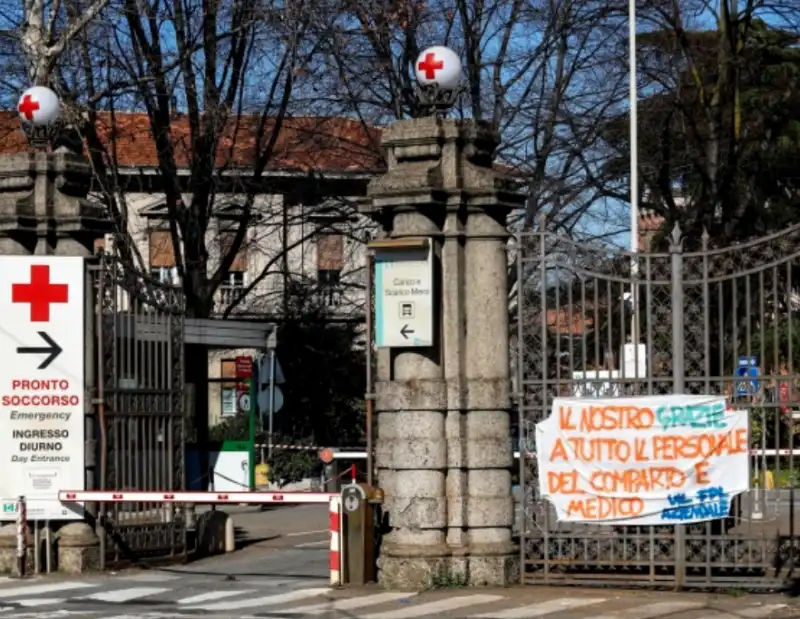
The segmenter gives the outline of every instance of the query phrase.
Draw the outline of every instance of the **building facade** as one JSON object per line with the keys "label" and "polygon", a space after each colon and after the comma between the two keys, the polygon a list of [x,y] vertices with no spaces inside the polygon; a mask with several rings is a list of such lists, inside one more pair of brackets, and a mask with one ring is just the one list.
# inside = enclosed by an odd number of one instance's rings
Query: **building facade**
{"label": "building facade", "polygon": [[[214,316],[271,321],[280,319],[301,299],[325,309],[333,321],[363,321],[366,245],[374,233],[374,224],[357,214],[357,202],[364,193],[368,180],[383,168],[378,132],[345,118],[298,118],[285,121],[263,174],[254,175],[253,144],[245,130],[242,136],[220,140],[227,153],[214,173],[219,192],[214,197],[206,237],[209,272],[214,273],[228,253],[242,220],[245,196],[255,194],[244,241],[215,294]],[[162,184],[163,178],[146,114],[116,114],[114,120],[101,116],[101,130],[106,148],[103,157],[111,163],[107,168],[114,176],[117,200],[124,217],[124,237],[128,239],[139,267],[161,282],[179,285],[178,266]],[[235,356],[256,351],[211,351],[209,365],[209,421],[212,426],[236,413],[236,383],[223,380],[235,377]],[[175,117],[170,127],[184,203],[191,202],[190,173],[189,129],[186,117]],[[0,156],[27,152],[28,147],[16,114],[0,114]],[[97,251],[112,251],[117,234],[108,235]],[[109,194],[100,190],[110,184],[98,180],[94,198],[101,201]]]}

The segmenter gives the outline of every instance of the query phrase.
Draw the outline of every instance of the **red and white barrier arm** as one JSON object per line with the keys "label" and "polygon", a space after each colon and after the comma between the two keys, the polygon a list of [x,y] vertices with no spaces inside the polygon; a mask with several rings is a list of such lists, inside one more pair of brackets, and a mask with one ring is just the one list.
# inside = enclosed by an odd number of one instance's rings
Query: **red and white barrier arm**
{"label": "red and white barrier arm", "polygon": [[95,491],[61,490],[58,495],[59,500],[63,502],[105,502],[109,503],[120,502],[186,503],[195,504],[269,504],[274,503],[297,504],[328,504],[332,497],[338,497],[338,493],[308,492],[184,492],[133,491]]}
{"label": "red and white barrier arm", "polygon": [[342,585],[341,573],[342,561],[341,538],[341,499],[338,495],[330,498],[329,509],[329,518],[330,540],[329,561],[330,583],[334,586]]}

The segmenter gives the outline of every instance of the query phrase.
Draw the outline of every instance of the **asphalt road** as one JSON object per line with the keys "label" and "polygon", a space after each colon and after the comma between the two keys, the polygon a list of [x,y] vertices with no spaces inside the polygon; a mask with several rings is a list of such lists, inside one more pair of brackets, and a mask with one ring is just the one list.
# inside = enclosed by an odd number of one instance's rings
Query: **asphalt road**
{"label": "asphalt road", "polygon": [[793,600],[777,596],[720,596],[593,589],[526,587],[481,590],[452,588],[418,592],[388,592],[375,587],[332,589],[329,585],[327,507],[313,505],[261,511],[254,508],[231,508],[240,536],[241,550],[184,566],[66,578],[57,576],[22,580],[0,579],[0,619],[198,619],[296,619],[308,617],[339,619],[529,619],[540,617],[551,619],[786,619],[800,617],[800,611]]}

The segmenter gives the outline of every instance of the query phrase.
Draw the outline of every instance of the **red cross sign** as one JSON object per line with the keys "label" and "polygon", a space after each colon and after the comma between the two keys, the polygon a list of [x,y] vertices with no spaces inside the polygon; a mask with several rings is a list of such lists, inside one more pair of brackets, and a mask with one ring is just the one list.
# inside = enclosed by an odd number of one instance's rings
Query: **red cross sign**
{"label": "red cross sign", "polygon": [[50,303],[68,303],[68,284],[54,284],[50,282],[50,267],[46,265],[31,265],[30,270],[30,283],[24,284],[12,284],[12,303],[30,303],[30,322],[50,322]]}
{"label": "red cross sign", "polygon": [[427,53],[423,61],[418,64],[418,71],[424,71],[426,79],[431,80],[435,79],[436,75],[436,71],[444,68],[444,60],[436,60],[434,53]]}
{"label": "red cross sign", "polygon": [[25,94],[18,107],[19,113],[25,117],[29,121],[33,120],[34,112],[40,110],[40,104],[36,101],[33,98],[30,94]]}

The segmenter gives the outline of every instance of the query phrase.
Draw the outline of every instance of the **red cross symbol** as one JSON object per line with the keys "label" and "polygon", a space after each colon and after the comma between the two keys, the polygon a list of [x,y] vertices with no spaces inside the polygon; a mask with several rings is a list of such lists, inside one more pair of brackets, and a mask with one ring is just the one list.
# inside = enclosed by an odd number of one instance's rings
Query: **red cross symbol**
{"label": "red cross symbol", "polygon": [[50,284],[50,267],[46,265],[31,265],[30,284],[12,284],[12,303],[30,303],[30,322],[50,322],[50,303],[68,303],[68,284]]}
{"label": "red cross symbol", "polygon": [[34,100],[30,94],[25,94],[18,107],[18,111],[29,121],[33,120],[34,112],[40,110],[40,104]]}
{"label": "red cross symbol", "polygon": [[435,59],[435,53],[427,53],[423,61],[418,64],[418,71],[424,71],[426,79],[431,80],[435,79],[436,75],[436,71],[444,68],[444,61]]}

